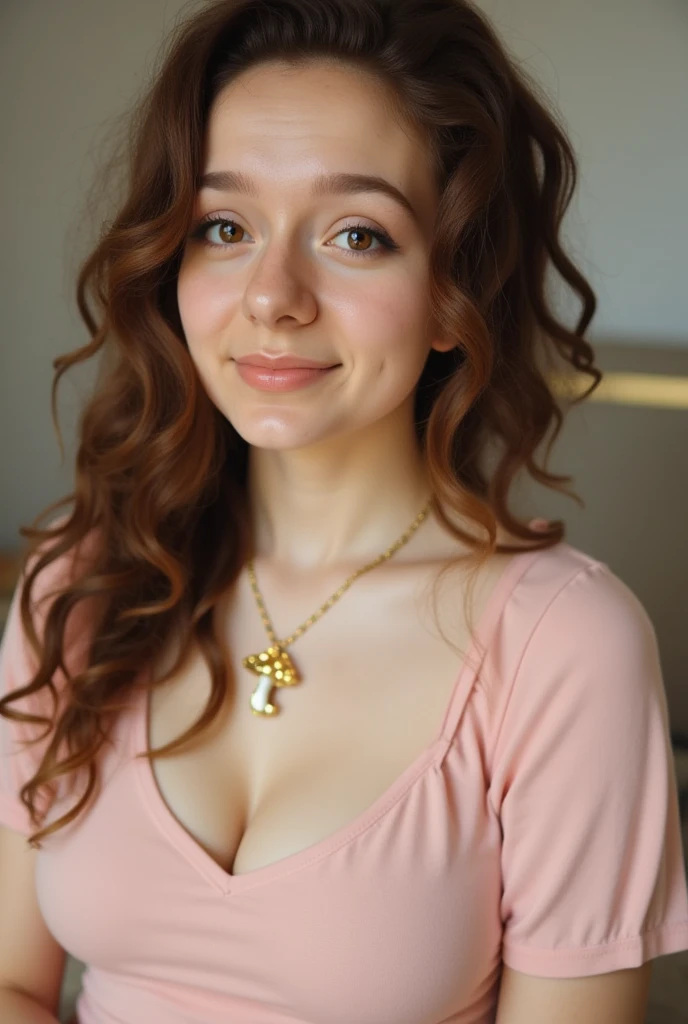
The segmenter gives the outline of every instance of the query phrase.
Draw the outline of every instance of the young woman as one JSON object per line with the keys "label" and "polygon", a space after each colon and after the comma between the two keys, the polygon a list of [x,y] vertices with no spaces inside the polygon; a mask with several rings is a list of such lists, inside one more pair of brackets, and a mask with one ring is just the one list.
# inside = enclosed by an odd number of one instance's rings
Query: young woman
{"label": "young woman", "polygon": [[[207,4],[180,25],[136,119],[126,196],[79,276],[78,293],[91,344],[58,361],[57,374],[101,352],[100,376],[81,420],[72,509],[45,528],[22,528],[30,543],[3,641],[0,782],[0,1009],[15,1022],[54,1020],[66,950],[87,965],[77,1005],[78,1024],[225,1024],[535,1024],[642,1024],[653,958],[688,948],[688,906],[663,684],[654,628],[639,600],[605,564],[565,542],[564,524],[519,518],[510,503],[521,470],[550,487],[563,481],[536,463],[536,450],[562,414],[547,375],[556,356],[600,382],[586,333],[596,296],[563,250],[557,232],[575,183],[576,162],[566,135],[480,13],[463,0],[224,0]],[[571,331],[549,309],[544,280],[550,261],[583,301],[580,323]]]}

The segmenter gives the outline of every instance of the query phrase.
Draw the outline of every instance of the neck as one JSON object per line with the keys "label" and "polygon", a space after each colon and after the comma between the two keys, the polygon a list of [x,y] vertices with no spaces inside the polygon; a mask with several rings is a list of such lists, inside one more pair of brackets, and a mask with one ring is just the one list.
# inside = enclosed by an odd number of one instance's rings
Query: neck
{"label": "neck", "polygon": [[254,529],[256,557],[297,571],[324,570],[363,564],[377,557],[398,541],[411,526],[430,498],[431,490],[420,454],[414,446],[401,453],[398,446],[383,447],[371,444],[334,453],[331,448],[320,456],[302,449],[289,452],[252,448],[249,461],[249,497]]}

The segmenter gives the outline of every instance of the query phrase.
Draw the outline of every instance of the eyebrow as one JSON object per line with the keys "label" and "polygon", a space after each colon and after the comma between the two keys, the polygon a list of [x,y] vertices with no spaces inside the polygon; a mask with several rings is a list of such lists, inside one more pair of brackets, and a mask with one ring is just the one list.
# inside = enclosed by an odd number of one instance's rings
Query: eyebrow
{"label": "eyebrow", "polygon": [[[414,207],[406,196],[387,180],[379,176],[339,172],[327,174],[319,174],[314,180],[311,192],[313,198],[336,195],[368,192],[386,195],[403,208],[418,223],[419,217]],[[222,191],[235,191],[255,198],[258,194],[258,190],[253,180],[242,172],[229,170],[223,171],[208,172],[201,177],[198,183],[198,188]]]}

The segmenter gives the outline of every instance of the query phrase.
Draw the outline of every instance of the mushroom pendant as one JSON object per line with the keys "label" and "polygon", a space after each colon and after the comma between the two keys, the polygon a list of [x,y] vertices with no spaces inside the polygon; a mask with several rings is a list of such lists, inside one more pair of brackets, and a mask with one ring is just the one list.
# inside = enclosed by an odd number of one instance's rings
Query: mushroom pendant
{"label": "mushroom pendant", "polygon": [[259,681],[250,698],[250,706],[253,713],[260,716],[273,716],[279,713],[280,708],[269,700],[273,687],[293,686],[300,682],[301,678],[294,666],[285,648],[276,644],[269,647],[264,651],[244,658],[242,663],[245,667],[259,676]]}

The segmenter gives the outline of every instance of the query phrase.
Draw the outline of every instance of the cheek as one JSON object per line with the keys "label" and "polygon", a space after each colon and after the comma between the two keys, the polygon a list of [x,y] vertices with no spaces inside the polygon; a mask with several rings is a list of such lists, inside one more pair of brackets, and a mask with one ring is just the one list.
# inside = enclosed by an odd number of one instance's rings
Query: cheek
{"label": "cheek", "polygon": [[200,339],[214,333],[221,328],[240,300],[239,294],[233,290],[227,279],[206,270],[202,272],[190,264],[180,268],[177,284],[177,297],[181,320],[188,341],[195,338]]}
{"label": "cheek", "polygon": [[377,356],[382,360],[394,355],[400,367],[405,361],[398,360],[400,350],[407,354],[409,367],[413,368],[419,359],[424,362],[428,319],[430,314],[428,289],[420,285],[417,277],[403,275],[385,279],[381,276],[364,289],[341,289],[336,296],[331,296],[330,308],[335,309],[341,325],[343,336],[364,355]]}

